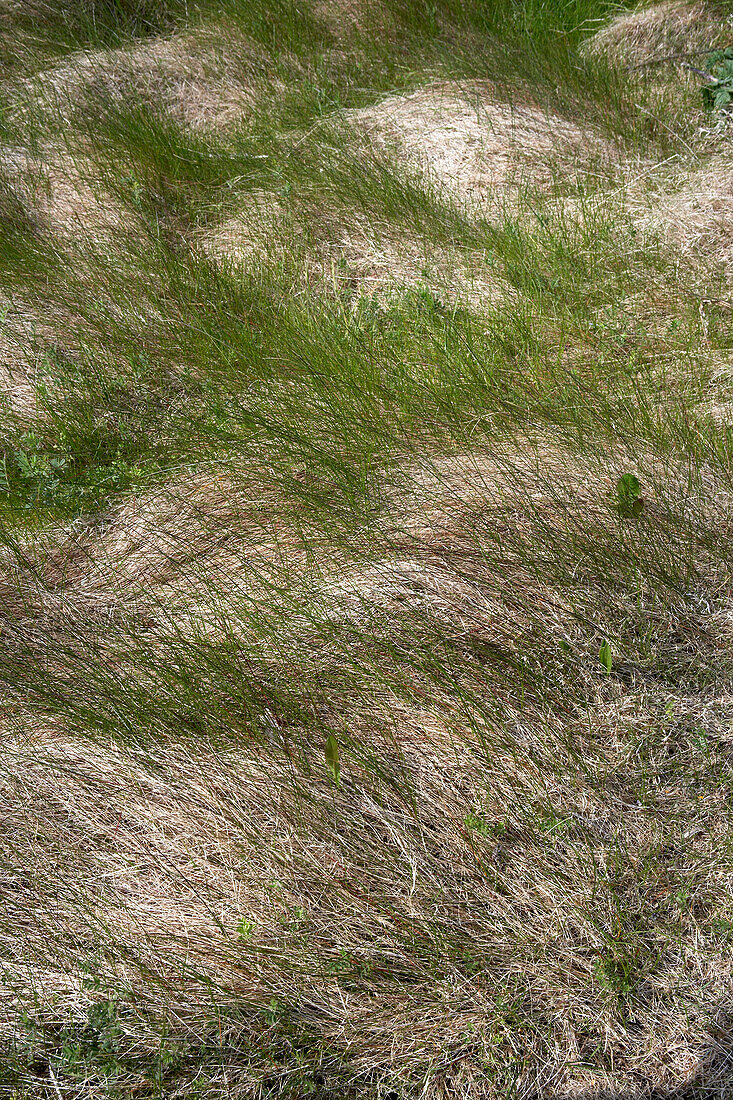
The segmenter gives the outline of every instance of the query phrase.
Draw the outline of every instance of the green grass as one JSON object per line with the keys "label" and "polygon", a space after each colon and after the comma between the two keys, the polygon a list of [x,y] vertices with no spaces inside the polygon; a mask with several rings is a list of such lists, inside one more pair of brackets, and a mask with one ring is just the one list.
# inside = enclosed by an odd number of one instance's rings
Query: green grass
{"label": "green grass", "polygon": [[[725,277],[633,219],[629,177],[697,171],[718,154],[696,136],[707,117],[688,85],[602,66],[578,47],[620,7],[593,0],[482,4],[389,0],[353,26],[310,4],[48,4],[40,26],[23,7],[2,25],[23,46],[2,79],[2,147],[39,156],[38,178],[19,180],[11,159],[0,177],[0,360],[7,379],[0,435],[0,705],[5,722],[0,929],[0,1090],[13,1097],[550,1098],[555,1088],[641,1097],[640,1070],[660,1095],[675,1095],[695,1057],[700,1095],[722,1095],[727,1047],[719,1023],[731,1011],[730,605],[732,431],[711,410],[729,399],[725,371],[733,343]],[[445,79],[491,103],[549,110],[611,142],[612,153],[575,180],[559,152],[550,183],[524,179],[502,202],[477,209],[359,130],[349,112]],[[231,79],[254,78],[250,105],[230,126],[190,126],[132,83],[91,82],[66,107],[39,92],[44,71],[77,50],[111,50],[203,28],[241,35],[253,48]],[[75,233],[53,213],[59,168],[42,168],[50,148],[120,214],[115,229]],[[349,252],[366,230],[417,274],[385,284]],[[223,222],[251,219],[254,245],[241,258],[217,261],[205,244]],[[497,292],[466,293],[466,270]]]}

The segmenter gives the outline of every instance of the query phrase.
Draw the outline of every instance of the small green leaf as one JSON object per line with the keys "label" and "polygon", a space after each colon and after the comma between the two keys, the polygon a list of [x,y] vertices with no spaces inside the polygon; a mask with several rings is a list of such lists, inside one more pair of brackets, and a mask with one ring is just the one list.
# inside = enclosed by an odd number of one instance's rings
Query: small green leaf
{"label": "small green leaf", "polygon": [[334,735],[329,735],[326,741],[325,752],[325,757],[326,763],[330,771],[337,786],[340,786],[340,768],[338,743]]}
{"label": "small green leaf", "polygon": [[733,102],[733,47],[724,50],[714,51],[708,57],[706,68],[712,79],[701,90],[703,101],[706,108],[712,110],[723,111],[729,108]]}
{"label": "small green leaf", "polygon": [[490,826],[482,814],[478,813],[470,812],[464,817],[464,825],[468,828],[477,832],[485,836],[489,835],[490,830]]}
{"label": "small green leaf", "polygon": [[[728,47],[724,49],[711,51],[707,56],[706,68],[709,73],[717,75],[716,70],[721,66],[725,67],[727,62],[733,62],[733,47]],[[731,67],[731,73],[733,76],[733,64]]]}
{"label": "small green leaf", "polygon": [[635,518],[639,516],[644,506],[644,502],[641,496],[639,479],[633,474],[627,473],[619,477],[616,489],[618,513],[627,518]]}
{"label": "small green leaf", "polygon": [[246,918],[241,918],[237,925],[238,937],[244,941],[250,941],[255,930],[255,924]]}
{"label": "small green leaf", "polygon": [[640,494],[640,484],[638,478],[633,474],[627,473],[618,478],[617,489],[617,493],[620,499],[628,499],[633,500],[638,498]]}
{"label": "small green leaf", "polygon": [[601,663],[605,669],[607,674],[610,674],[612,669],[612,652],[610,643],[605,639],[600,648],[599,657]]}

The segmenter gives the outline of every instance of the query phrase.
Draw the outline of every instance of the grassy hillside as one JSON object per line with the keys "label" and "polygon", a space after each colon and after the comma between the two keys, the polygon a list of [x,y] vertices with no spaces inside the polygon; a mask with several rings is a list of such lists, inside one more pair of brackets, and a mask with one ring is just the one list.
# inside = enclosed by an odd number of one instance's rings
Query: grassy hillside
{"label": "grassy hillside", "polygon": [[708,1098],[733,1095],[733,300],[733,123],[703,104],[711,49],[733,46],[733,7],[713,0],[676,0],[642,8],[591,0],[5,0],[0,5],[0,788],[0,1096],[49,1100],[183,1098],[428,1100]]}

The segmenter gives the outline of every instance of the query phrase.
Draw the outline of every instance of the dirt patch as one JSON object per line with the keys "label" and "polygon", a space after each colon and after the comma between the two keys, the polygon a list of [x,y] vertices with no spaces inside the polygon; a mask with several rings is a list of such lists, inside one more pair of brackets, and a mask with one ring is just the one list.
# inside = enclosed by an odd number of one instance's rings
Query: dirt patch
{"label": "dirt patch", "polygon": [[372,107],[344,113],[355,130],[375,146],[406,158],[434,184],[454,199],[482,208],[504,206],[524,186],[549,190],[562,174],[563,181],[573,180],[600,159],[610,164],[610,148],[600,137],[556,115],[550,115],[533,106],[511,106],[493,101],[492,86],[484,81],[461,85],[451,83],[424,88],[409,95],[390,96]]}
{"label": "dirt patch", "polygon": [[730,18],[725,22],[720,5],[697,0],[668,0],[670,1],[620,15],[586,41],[584,49],[593,54],[604,57],[612,62],[632,66],[680,52],[686,56],[696,51],[714,48],[733,36],[733,25]]}

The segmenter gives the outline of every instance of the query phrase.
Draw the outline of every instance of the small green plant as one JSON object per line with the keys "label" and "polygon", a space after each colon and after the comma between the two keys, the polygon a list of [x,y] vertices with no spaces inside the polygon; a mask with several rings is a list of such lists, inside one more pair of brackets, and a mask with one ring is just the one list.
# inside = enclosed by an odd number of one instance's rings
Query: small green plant
{"label": "small green plant", "polygon": [[570,830],[572,823],[569,819],[561,816],[550,808],[541,812],[538,822],[538,826],[541,832],[548,835],[554,841],[559,839]]}
{"label": "small green plant", "polygon": [[287,1004],[282,1000],[275,996],[269,999],[268,1005],[261,1011],[268,1026],[275,1026],[285,1021],[289,1014],[289,1009]]}
{"label": "small green plant", "polygon": [[368,958],[357,958],[345,948],[340,948],[337,955],[328,957],[324,963],[324,972],[336,976],[340,985],[347,989],[352,988],[358,988],[362,981],[372,976],[375,968],[374,961]]}
{"label": "small green plant", "polygon": [[329,735],[326,741],[325,752],[325,756],[326,764],[334,780],[336,786],[340,786],[340,773],[339,750],[337,739],[334,735]]}
{"label": "small green plant", "polygon": [[507,833],[507,824],[506,820],[491,822],[481,811],[469,811],[464,818],[464,824],[466,828],[479,834],[486,837],[501,838]]}
{"label": "small green plant", "polygon": [[733,46],[725,49],[713,52],[707,59],[706,69],[712,78],[701,90],[704,104],[707,109],[715,111],[725,111],[733,105]]}
{"label": "small green plant", "polygon": [[619,514],[624,518],[637,518],[644,509],[644,500],[641,494],[640,482],[634,474],[627,473],[619,477],[616,488],[616,503]]}
{"label": "small green plant", "polygon": [[733,920],[723,916],[717,916],[711,922],[711,926],[715,934],[719,939],[721,943],[728,947],[733,943]]}
{"label": "small green plant", "polygon": [[690,737],[691,745],[702,755],[709,757],[711,752],[711,747],[710,740],[705,729],[701,726],[695,726],[691,732]]}
{"label": "small green plant", "polygon": [[75,1078],[82,1078],[88,1074],[90,1066],[106,1077],[113,1079],[126,1073],[129,1069],[124,1030],[120,1017],[120,1009],[115,999],[96,1001],[87,1009],[86,1020],[83,1024],[61,1029],[56,1038],[58,1045],[58,1063],[65,1075]]}
{"label": "small green plant", "polygon": [[237,925],[237,931],[239,939],[245,942],[251,941],[255,928],[255,924],[251,921],[245,918],[241,918]]}
{"label": "small green plant", "polygon": [[467,828],[484,836],[490,835],[491,831],[491,825],[482,814],[471,811],[464,816],[464,823]]}
{"label": "small green plant", "polygon": [[335,974],[347,974],[351,972],[354,966],[354,961],[349,953],[345,948],[340,948],[337,956],[327,959],[325,965],[326,971]]}
{"label": "small green plant", "polygon": [[640,977],[640,965],[638,953],[624,945],[614,944],[611,949],[597,956],[593,964],[594,973],[601,986],[621,999],[627,996],[637,987]]}
{"label": "small green plant", "polygon": [[83,450],[80,442],[62,431],[53,442],[44,441],[36,432],[27,431],[0,453],[0,505],[13,512],[34,511],[40,507],[65,515],[97,511],[105,506],[111,497],[134,486],[143,476],[142,466],[125,452],[125,445],[118,440],[90,440],[90,451]]}
{"label": "small green plant", "polygon": [[612,670],[612,652],[610,643],[608,640],[604,640],[599,651],[599,659],[607,674],[610,674]]}

